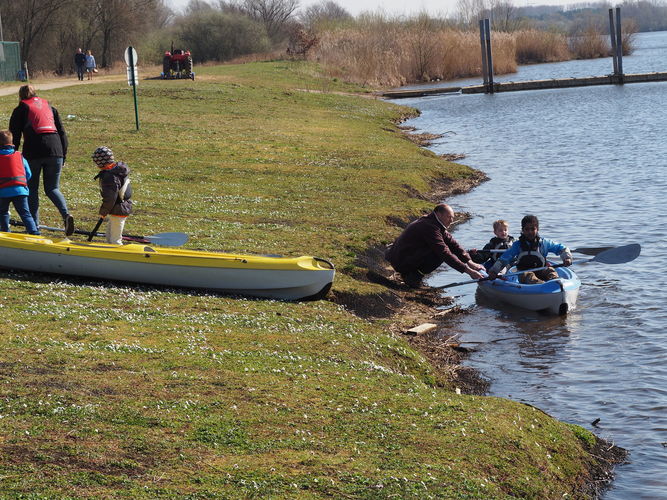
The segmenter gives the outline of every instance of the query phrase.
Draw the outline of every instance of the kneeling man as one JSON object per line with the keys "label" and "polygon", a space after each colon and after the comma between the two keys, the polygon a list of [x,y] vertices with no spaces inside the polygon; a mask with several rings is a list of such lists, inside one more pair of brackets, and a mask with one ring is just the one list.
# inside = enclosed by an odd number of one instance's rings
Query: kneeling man
{"label": "kneeling man", "polygon": [[471,257],[447,230],[454,218],[454,211],[448,204],[438,204],[430,214],[421,217],[409,224],[386,252],[385,257],[401,276],[407,285],[414,288],[420,287],[425,276],[435,270],[444,262],[454,269],[462,273],[466,273],[473,279],[481,279],[485,277],[479,272],[485,270],[483,266],[472,261]]}

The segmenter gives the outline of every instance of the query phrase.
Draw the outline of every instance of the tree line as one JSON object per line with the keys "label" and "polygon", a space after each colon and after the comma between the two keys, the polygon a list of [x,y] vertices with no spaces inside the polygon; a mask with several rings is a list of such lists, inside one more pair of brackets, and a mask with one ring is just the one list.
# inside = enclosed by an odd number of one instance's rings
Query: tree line
{"label": "tree line", "polygon": [[[122,59],[123,49],[130,44],[138,48],[142,62],[160,64],[164,53],[172,47],[190,50],[195,62],[226,61],[243,55],[277,51],[298,54],[315,47],[320,36],[328,31],[355,24],[368,13],[353,17],[333,0],[323,0],[319,3],[301,9],[298,0],[191,0],[182,13],[176,13],[160,0],[0,0],[0,11],[4,40],[20,42],[21,57],[32,72],[39,71],[67,74],[73,72],[73,55],[77,48],[92,50],[100,67],[109,67]],[[459,0],[456,13],[448,19],[429,18],[430,23],[455,29],[475,30],[478,18],[490,17],[494,31],[509,32],[530,29],[559,32],[571,36],[595,26],[600,31],[606,30],[608,3],[602,2],[567,7],[543,6],[517,7],[508,0]],[[667,6],[659,0],[627,0],[621,5],[624,19],[640,31],[667,29]],[[408,24],[415,19],[403,19]]]}
{"label": "tree line", "polygon": [[[664,1],[644,0],[626,0],[622,3],[613,5],[608,2],[601,2],[578,4],[576,6],[560,7],[544,5],[540,6],[530,6],[517,9],[519,15],[535,25],[538,29],[552,29],[569,30],[592,18],[603,22],[608,14],[608,9],[614,7],[621,7],[622,17],[632,21],[635,25],[638,32],[662,31],[667,30],[667,5]],[[608,25],[602,22],[606,30]]]}
{"label": "tree line", "polygon": [[159,29],[167,25],[171,13],[162,0],[23,0],[19,2],[11,0],[0,0],[0,14],[2,18],[3,37],[5,41],[19,41],[22,61],[27,63],[30,71],[48,71],[61,74],[73,71],[73,54],[77,48],[92,50],[99,66],[106,67],[122,57],[122,52],[131,40],[147,30]]}

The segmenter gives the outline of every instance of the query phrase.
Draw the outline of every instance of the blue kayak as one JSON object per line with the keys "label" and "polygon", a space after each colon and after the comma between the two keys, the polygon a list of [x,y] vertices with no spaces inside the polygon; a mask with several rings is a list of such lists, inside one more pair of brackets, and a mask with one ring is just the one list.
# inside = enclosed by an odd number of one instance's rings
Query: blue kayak
{"label": "blue kayak", "polygon": [[486,298],[494,302],[499,302],[534,311],[542,311],[557,315],[564,315],[575,308],[581,282],[575,273],[568,266],[555,268],[560,278],[539,284],[521,284],[518,280],[519,276],[508,273],[507,279],[497,279],[490,281],[479,281],[478,286],[479,292]]}

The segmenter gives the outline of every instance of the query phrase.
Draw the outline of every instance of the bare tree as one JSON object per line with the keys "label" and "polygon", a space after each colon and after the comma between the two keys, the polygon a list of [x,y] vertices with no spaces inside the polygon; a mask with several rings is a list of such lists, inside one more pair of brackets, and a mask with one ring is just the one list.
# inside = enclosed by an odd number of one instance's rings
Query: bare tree
{"label": "bare tree", "polygon": [[58,18],[58,13],[70,5],[71,0],[52,0],[48,1],[36,0],[26,0],[19,2],[4,2],[0,5],[5,23],[10,28],[9,32],[18,38],[20,44],[22,60],[32,63],[33,52],[39,43],[47,39],[54,27],[53,19]]}
{"label": "bare tree", "polygon": [[129,42],[131,33],[140,34],[146,26],[152,24],[149,15],[165,5],[162,0],[95,0],[95,13],[101,36],[101,56],[100,67],[108,67],[115,58],[111,54],[120,53],[121,48]]}
{"label": "bare tree", "polygon": [[519,16],[519,12],[512,2],[505,0],[489,0],[488,10],[490,11],[490,17],[492,24],[492,29],[496,31],[511,32],[515,31],[521,27],[521,20]]}
{"label": "bare tree", "polygon": [[214,7],[205,0],[190,0],[186,7],[184,11],[186,15],[190,15],[201,12],[209,12],[214,10]]}
{"label": "bare tree", "polygon": [[277,42],[286,35],[285,28],[288,22],[296,10],[299,6],[299,0],[241,0],[240,6],[247,15],[253,19],[259,21],[264,24],[269,37],[273,42]]}
{"label": "bare tree", "polygon": [[352,18],[351,14],[345,9],[334,1],[332,0],[323,0],[319,3],[308,6],[299,16],[300,21],[308,28],[312,28],[323,22],[340,21],[348,20]]}
{"label": "bare tree", "polygon": [[479,19],[481,19],[486,8],[486,4],[485,0],[457,0],[457,17],[460,24],[466,27],[475,27]]}

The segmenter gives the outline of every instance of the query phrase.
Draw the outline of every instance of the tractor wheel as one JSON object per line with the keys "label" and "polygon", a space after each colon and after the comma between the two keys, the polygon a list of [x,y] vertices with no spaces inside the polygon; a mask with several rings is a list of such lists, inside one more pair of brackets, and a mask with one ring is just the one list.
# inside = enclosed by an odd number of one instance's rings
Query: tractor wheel
{"label": "tractor wheel", "polygon": [[192,59],[191,57],[187,57],[184,62],[183,68],[185,73],[189,76],[192,72]]}
{"label": "tractor wheel", "polygon": [[171,59],[168,55],[163,58],[163,71],[164,75],[169,75],[171,67]]}

